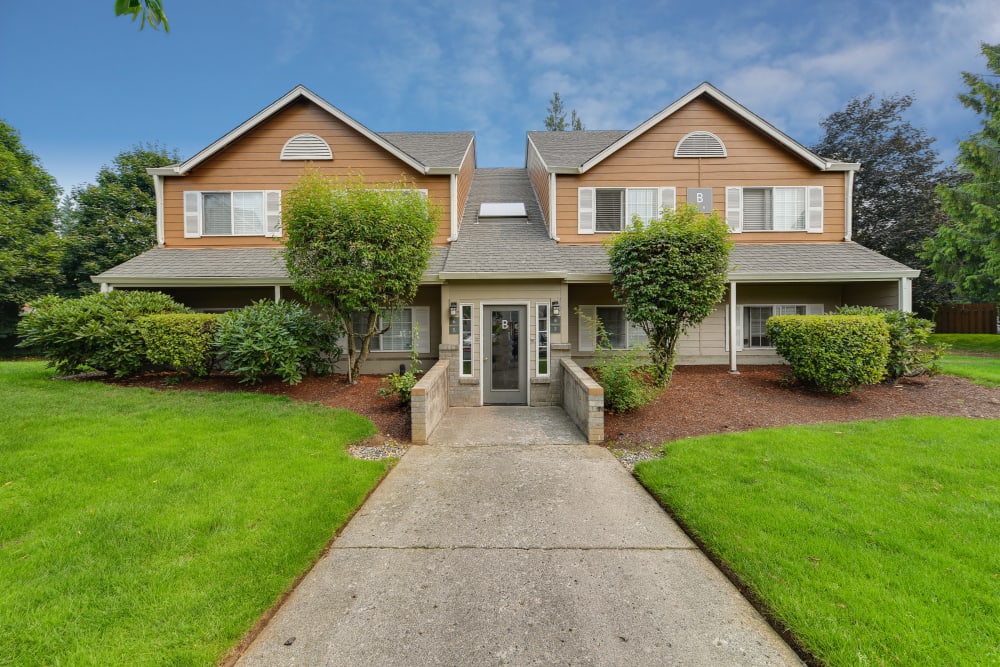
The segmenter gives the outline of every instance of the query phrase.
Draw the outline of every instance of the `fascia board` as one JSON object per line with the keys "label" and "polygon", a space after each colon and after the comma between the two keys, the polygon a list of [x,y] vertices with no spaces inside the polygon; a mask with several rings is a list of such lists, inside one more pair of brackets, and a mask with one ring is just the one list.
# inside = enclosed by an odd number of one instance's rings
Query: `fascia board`
{"label": "fascia board", "polygon": [[894,280],[901,278],[915,278],[921,273],[917,270],[910,269],[901,271],[867,271],[845,272],[802,272],[743,273],[735,270],[728,273],[727,280],[739,282],[840,282],[844,281],[859,282]]}
{"label": "fascia board", "polygon": [[806,161],[821,170],[827,170],[829,164],[797,142],[710,84],[705,82],[686,94],[664,109],[647,120],[586,162],[580,168],[579,173],[584,173],[689,103],[696,98],[704,94],[709,96],[762,132],[769,136]]}
{"label": "fascia board", "polygon": [[567,274],[560,271],[544,271],[540,272],[442,272],[438,274],[439,278],[444,281],[451,280],[485,280],[489,281],[506,280],[564,280]]}
{"label": "fascia board", "polygon": [[303,86],[299,85],[292,90],[216,141],[176,168],[177,173],[183,175],[188,173],[198,165],[284,108],[299,97],[304,97],[370,140],[420,173],[425,175],[428,168],[366,127]]}
{"label": "fascia board", "polygon": [[165,167],[147,167],[145,170],[148,175],[170,176],[179,175],[177,168],[178,164]]}
{"label": "fascia board", "polygon": [[108,277],[100,275],[91,276],[91,281],[95,283],[106,283],[114,287],[186,287],[219,286],[257,286],[266,287],[278,285],[283,286],[291,286],[291,278],[283,278],[206,277],[202,278],[198,277],[183,278],[171,277]]}
{"label": "fascia board", "polygon": [[526,142],[525,163],[525,169],[528,165],[528,156],[529,150],[533,150],[544,169],[548,172],[552,173],[553,169],[549,167],[541,153],[531,138],[530,134],[526,134],[527,144]]}

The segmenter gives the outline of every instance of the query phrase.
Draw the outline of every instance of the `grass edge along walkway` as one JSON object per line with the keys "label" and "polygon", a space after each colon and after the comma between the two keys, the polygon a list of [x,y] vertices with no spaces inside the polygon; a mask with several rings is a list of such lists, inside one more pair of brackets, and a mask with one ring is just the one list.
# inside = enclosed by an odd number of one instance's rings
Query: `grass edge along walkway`
{"label": "grass edge along walkway", "polygon": [[827,665],[879,664],[920,665],[999,664],[1000,656],[1000,555],[996,528],[1000,513],[1000,421],[956,418],[905,418],[893,420],[778,428],[668,442],[663,459],[637,464],[636,476],[720,562],[730,569],[811,654]]}
{"label": "grass edge along walkway", "polygon": [[374,433],[373,424],[357,414],[270,396],[156,391],[50,379],[51,373],[40,362],[2,362],[0,366],[0,577],[0,665],[78,664],[83,665],[216,664],[319,556],[327,543],[388,470],[389,463],[354,460],[346,454],[345,445]]}

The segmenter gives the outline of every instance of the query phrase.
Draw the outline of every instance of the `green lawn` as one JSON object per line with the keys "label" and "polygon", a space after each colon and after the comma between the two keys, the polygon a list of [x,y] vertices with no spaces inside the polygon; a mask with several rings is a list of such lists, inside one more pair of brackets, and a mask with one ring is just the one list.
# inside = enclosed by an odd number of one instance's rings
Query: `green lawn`
{"label": "green lawn", "polygon": [[714,553],[737,573],[820,660],[829,665],[1000,665],[1000,448],[1000,421],[932,418],[905,418],[896,420],[762,430],[730,435],[695,438],[667,443],[663,459],[637,464],[636,474]]}
{"label": "green lawn", "polygon": [[942,371],[947,374],[966,378],[977,384],[993,387],[1000,386],[1000,335],[980,334],[934,334],[931,338],[932,343],[944,343],[950,346],[950,350],[939,363]]}
{"label": "green lawn", "polygon": [[386,463],[353,460],[345,454],[345,444],[374,433],[372,423],[352,413],[251,394],[215,394],[116,388],[93,383],[53,381],[42,363],[0,362],[0,604],[0,665],[212,665],[220,659],[313,561],[388,468]]}

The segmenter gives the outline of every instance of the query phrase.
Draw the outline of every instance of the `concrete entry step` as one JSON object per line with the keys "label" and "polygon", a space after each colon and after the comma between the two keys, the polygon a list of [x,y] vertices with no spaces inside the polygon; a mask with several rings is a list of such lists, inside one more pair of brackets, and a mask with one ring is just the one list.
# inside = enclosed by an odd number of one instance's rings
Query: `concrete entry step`
{"label": "concrete entry step", "polygon": [[458,407],[450,408],[430,435],[427,444],[460,446],[475,445],[504,445],[517,444],[540,445],[560,445],[587,444],[587,440],[562,407],[492,406],[477,407]]}

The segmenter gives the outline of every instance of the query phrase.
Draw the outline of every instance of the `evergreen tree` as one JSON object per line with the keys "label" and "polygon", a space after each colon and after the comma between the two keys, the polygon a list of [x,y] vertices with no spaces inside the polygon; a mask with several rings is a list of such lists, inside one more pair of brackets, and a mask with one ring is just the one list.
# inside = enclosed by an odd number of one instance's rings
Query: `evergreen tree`
{"label": "evergreen tree", "polygon": [[954,283],[960,295],[973,301],[996,302],[1000,299],[1000,112],[1000,45],[982,44],[982,53],[986,58],[990,74],[963,73],[963,78],[970,91],[959,96],[963,104],[983,117],[981,130],[960,143],[956,161],[960,172],[965,178],[957,184],[940,187],[938,191],[949,219],[927,243],[925,256],[941,281]]}
{"label": "evergreen tree", "polygon": [[553,131],[564,131],[568,129],[577,131],[585,129],[582,121],[578,116],[576,110],[572,110],[569,124],[567,127],[566,113],[559,92],[554,92],[548,108],[548,115],[544,122],[546,130]]}
{"label": "evergreen tree", "polygon": [[936,304],[949,299],[949,289],[934,280],[921,253],[922,245],[944,221],[934,189],[943,181],[955,180],[951,170],[940,170],[940,160],[933,146],[935,140],[922,129],[913,127],[903,116],[913,103],[912,95],[891,96],[876,102],[873,95],[850,100],[843,110],[833,113],[820,123],[826,134],[811,150],[828,158],[862,164],[855,178],[852,204],[854,241],[922,272],[914,285],[914,307],[928,315]]}

